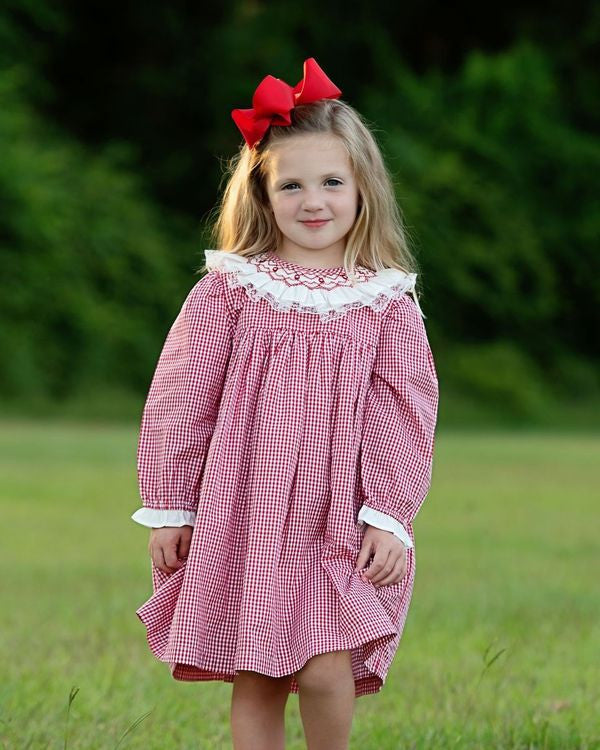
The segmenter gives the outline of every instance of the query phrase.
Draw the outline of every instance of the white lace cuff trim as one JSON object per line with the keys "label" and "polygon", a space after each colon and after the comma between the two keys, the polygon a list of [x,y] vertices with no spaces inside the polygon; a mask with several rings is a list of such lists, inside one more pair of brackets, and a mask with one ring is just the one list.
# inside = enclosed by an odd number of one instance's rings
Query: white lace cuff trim
{"label": "white lace cuff trim", "polygon": [[166,526],[179,527],[186,525],[195,525],[196,513],[192,511],[182,510],[158,509],[143,507],[134,512],[131,517],[135,521],[140,524],[152,528],[158,528]]}
{"label": "white lace cuff trim", "polygon": [[404,526],[398,521],[392,517],[381,512],[363,505],[360,510],[358,516],[358,525],[367,524],[392,532],[404,543],[406,547],[414,547],[412,540]]}
{"label": "white lace cuff trim", "polygon": [[206,269],[217,269],[227,274],[230,286],[243,286],[252,299],[265,298],[273,308],[282,311],[296,310],[300,312],[313,313],[327,320],[339,317],[351,309],[366,306],[379,311],[383,310],[391,299],[408,291],[412,293],[420,313],[424,317],[415,292],[416,274],[390,268],[368,272],[372,274],[354,286],[346,279],[344,284],[338,283],[330,284],[331,278],[324,274],[322,285],[314,286],[315,268],[305,279],[299,270],[293,274],[294,283],[275,278],[265,270],[260,270],[261,263],[252,262],[251,257],[223,250],[205,249]]}

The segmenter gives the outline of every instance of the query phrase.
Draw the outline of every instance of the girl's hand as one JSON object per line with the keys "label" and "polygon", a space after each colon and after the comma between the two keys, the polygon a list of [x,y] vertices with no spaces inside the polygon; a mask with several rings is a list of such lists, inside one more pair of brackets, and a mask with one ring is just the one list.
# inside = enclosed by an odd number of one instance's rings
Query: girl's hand
{"label": "girl's hand", "polygon": [[360,574],[364,580],[372,582],[376,587],[398,583],[407,573],[407,560],[406,547],[402,541],[391,532],[365,524],[366,528],[360,552],[356,562],[356,572],[366,566],[373,553],[373,559],[369,568]]}
{"label": "girl's hand", "polygon": [[187,525],[180,527],[167,527],[155,528],[151,530],[148,550],[155,566],[166,573],[172,573],[181,567],[188,554],[193,530],[192,526]]}

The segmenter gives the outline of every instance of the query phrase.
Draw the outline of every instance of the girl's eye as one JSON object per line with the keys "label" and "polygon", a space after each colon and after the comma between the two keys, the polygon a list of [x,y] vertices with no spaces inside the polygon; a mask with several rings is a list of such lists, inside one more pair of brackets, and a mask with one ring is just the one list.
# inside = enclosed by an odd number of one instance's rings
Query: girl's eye
{"label": "girl's eye", "polygon": [[[329,183],[330,182],[334,182],[340,184],[341,184],[341,181],[336,178],[330,178],[325,182]],[[289,187],[296,186],[299,184],[297,183],[289,183],[282,187],[283,190],[285,190]]]}

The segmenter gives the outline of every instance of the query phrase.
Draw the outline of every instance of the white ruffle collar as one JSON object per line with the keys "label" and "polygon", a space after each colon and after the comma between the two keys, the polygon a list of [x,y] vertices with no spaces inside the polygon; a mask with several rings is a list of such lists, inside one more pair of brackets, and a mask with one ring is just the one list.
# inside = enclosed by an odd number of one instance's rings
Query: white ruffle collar
{"label": "white ruffle collar", "polygon": [[420,313],[424,317],[415,292],[416,274],[390,268],[375,271],[359,266],[356,272],[359,280],[353,287],[343,268],[307,268],[283,259],[268,251],[252,256],[244,256],[224,250],[205,249],[206,269],[219,271],[225,274],[231,286],[241,286],[253,300],[265,298],[274,309],[282,311],[295,310],[299,312],[317,314],[322,320],[330,320],[341,316],[351,309],[365,307],[380,311],[386,308],[390,300],[410,291]]}

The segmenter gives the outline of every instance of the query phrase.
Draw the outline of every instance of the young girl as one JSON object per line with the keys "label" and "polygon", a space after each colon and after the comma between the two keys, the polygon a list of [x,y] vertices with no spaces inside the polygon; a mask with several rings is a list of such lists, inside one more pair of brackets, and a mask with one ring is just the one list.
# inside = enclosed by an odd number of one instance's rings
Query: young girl
{"label": "young girl", "polygon": [[190,291],[166,338],[143,410],[138,451],[138,477],[143,506],[131,516],[152,529],[149,546],[154,594],[135,612],[146,628],[149,647],[157,658],[168,663],[174,680],[222,680],[233,683],[231,714],[234,748],[283,748],[284,710],[289,693],[296,693],[309,748],[347,748],[355,698],[381,690],[404,629],[416,571],[412,522],[429,491],[438,400],[437,377],[415,289],[416,278],[389,176],[375,140],[359,114],[338,97],[342,94],[311,57],[304,62],[304,78],[294,87],[267,75],[253,94],[253,108],[231,112],[246,141],[232,165],[215,229],[219,249],[206,250],[206,273]]}

